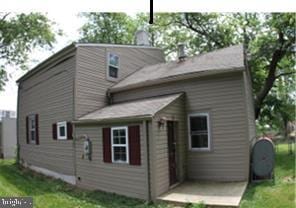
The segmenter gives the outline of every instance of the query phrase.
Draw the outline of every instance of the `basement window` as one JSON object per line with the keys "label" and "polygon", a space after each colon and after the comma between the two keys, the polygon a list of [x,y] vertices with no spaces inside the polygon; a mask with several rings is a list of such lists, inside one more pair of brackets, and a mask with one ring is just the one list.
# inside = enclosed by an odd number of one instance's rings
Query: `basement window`
{"label": "basement window", "polygon": [[111,134],[112,152],[112,162],[115,163],[129,163],[129,156],[128,151],[129,153],[128,146],[128,132],[127,127],[114,127],[112,128],[111,129]]}
{"label": "basement window", "polygon": [[61,122],[58,122],[57,125],[57,138],[63,140],[67,139],[67,122],[65,121]]}
{"label": "basement window", "polygon": [[209,113],[198,113],[194,114],[189,114],[188,116],[189,136],[189,149],[192,150],[210,150],[210,132],[209,117]]}
{"label": "basement window", "polygon": [[119,68],[119,56],[116,55],[112,53],[109,53],[108,58],[108,78],[112,80],[116,79],[118,78]]}

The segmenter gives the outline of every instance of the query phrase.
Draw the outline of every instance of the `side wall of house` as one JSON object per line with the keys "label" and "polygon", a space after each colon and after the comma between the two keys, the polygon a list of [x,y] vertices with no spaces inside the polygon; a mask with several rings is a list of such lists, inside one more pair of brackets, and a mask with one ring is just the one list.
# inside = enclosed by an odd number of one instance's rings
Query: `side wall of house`
{"label": "side wall of house", "polygon": [[[72,121],[73,117],[73,97],[75,62],[75,50],[69,54],[59,59],[54,63],[25,80],[19,84],[19,93],[18,136],[20,147],[20,159],[28,165],[48,170],[62,174],[73,176],[74,174],[74,169],[73,140],[53,140],[52,133],[52,124],[61,121]],[[31,144],[26,144],[26,116],[31,114],[38,114],[39,118],[39,145]]]}
{"label": "side wall of house", "polygon": [[[155,64],[164,61],[164,57],[162,51],[158,49],[148,48],[124,47],[96,47],[92,46],[90,47],[85,46],[77,48],[77,71],[76,75],[75,106],[75,111],[76,119],[86,114],[103,107],[107,104],[107,89],[119,81],[135,71],[143,67],[143,66]],[[119,77],[116,82],[107,80],[107,69],[108,53],[113,53],[119,56]]]}
{"label": "side wall of house", "polygon": [[249,74],[250,73],[244,72],[244,83],[246,100],[247,102],[246,101],[247,110],[248,122],[249,140],[251,144],[257,140],[255,140],[256,136],[256,129],[255,118],[254,103],[252,91],[252,86]]}
{"label": "side wall of house", "polygon": [[[90,124],[86,125],[80,124],[76,124],[76,140],[75,147],[77,168],[76,171],[78,180],[77,181],[77,185],[83,188],[94,190],[99,190],[142,199],[148,199],[148,190],[147,183],[148,183],[146,151],[146,138],[145,127],[142,122],[137,123],[122,123],[112,124],[105,126],[101,126],[98,124]],[[102,129],[105,127],[124,126],[128,126],[131,125],[140,125],[141,161],[141,166],[115,163],[105,163],[103,160],[103,142]],[[92,143],[92,160],[88,160],[87,158],[83,158],[83,142],[86,140],[81,137],[87,135],[90,139]]]}
{"label": "side wall of house", "polygon": [[152,194],[154,199],[161,194],[168,191],[170,185],[169,178],[169,172],[168,149],[168,143],[167,126],[166,121],[163,126],[159,126],[158,121],[163,118],[168,121],[177,121],[177,126],[176,133],[177,131],[176,142],[176,154],[177,174],[177,178],[178,182],[182,182],[186,177],[186,147],[187,141],[182,138],[186,131],[185,118],[185,106],[184,99],[185,98],[181,97],[159,112],[155,116],[153,119],[153,137],[150,146],[153,150],[153,152],[150,157],[152,161],[153,176],[153,180],[152,184],[153,190]]}
{"label": "side wall of house", "polygon": [[[222,181],[236,181],[247,180],[248,176],[249,158],[249,141],[247,129],[247,122],[245,104],[246,100],[244,94],[244,81],[242,72],[230,73],[223,75],[207,77],[163,84],[121,92],[113,94],[114,101],[118,102],[166,94],[184,92],[186,93],[185,100],[187,113],[204,112],[210,112],[211,142],[211,150],[204,152],[190,151],[187,144],[187,177],[190,179],[202,179]],[[181,138],[187,143],[188,139],[187,131]]]}

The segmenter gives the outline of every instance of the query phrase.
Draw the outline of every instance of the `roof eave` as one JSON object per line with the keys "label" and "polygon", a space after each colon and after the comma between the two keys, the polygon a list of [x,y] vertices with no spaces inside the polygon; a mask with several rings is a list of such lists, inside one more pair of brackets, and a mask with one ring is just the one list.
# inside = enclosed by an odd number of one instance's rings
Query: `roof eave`
{"label": "roof eave", "polygon": [[126,48],[140,48],[151,49],[162,50],[162,49],[157,47],[151,46],[132,45],[120,44],[110,44],[104,43],[106,44],[102,43],[76,43],[76,47],[109,47]]}
{"label": "roof eave", "polygon": [[238,67],[224,70],[215,70],[194,72],[185,74],[182,74],[174,76],[162,78],[154,80],[150,80],[134,84],[129,85],[122,87],[112,87],[109,89],[110,93],[114,93],[124,91],[141,87],[149,86],[154,85],[161,84],[169,82],[177,81],[194,78],[209,76],[213,75],[217,75],[227,73],[236,72],[240,72],[245,70],[245,68],[243,65],[242,67]]}
{"label": "roof eave", "polygon": [[119,118],[115,118],[99,119],[90,119],[76,120],[71,123],[78,124],[100,124],[104,123],[105,124],[112,123],[117,122],[115,123],[124,122],[131,122],[135,121],[150,120],[152,119],[153,115],[141,115],[141,116],[123,117]]}

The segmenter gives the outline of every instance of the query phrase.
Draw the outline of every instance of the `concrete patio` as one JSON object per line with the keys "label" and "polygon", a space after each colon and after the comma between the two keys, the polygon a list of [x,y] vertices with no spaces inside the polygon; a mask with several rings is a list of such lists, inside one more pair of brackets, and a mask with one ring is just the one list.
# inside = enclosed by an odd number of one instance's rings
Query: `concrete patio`
{"label": "concrete patio", "polygon": [[247,182],[216,182],[194,181],[187,181],[172,189],[168,192],[158,197],[158,200],[163,201],[169,202],[174,204],[179,205],[190,203],[197,203],[202,202],[208,206],[219,207],[219,206],[224,207],[238,207],[245,190],[247,186]]}

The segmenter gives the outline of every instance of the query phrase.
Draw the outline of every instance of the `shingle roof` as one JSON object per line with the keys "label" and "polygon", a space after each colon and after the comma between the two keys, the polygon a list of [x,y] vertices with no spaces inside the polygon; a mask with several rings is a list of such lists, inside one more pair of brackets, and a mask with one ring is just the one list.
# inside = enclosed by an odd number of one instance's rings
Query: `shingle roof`
{"label": "shingle roof", "polygon": [[78,122],[83,122],[102,121],[123,119],[142,118],[147,118],[152,117],[159,111],[171,103],[182,95],[182,93],[178,93],[180,94],[175,94],[155,97],[121,103],[108,106],[86,115],[78,119]]}
{"label": "shingle roof", "polygon": [[244,60],[243,45],[236,45],[230,47],[203,54],[198,55],[191,57],[186,60],[181,62],[177,61],[173,61],[166,63],[162,63],[150,66],[146,66],[132,74],[118,83],[114,85],[111,89],[113,92],[135,87],[143,86],[151,84],[156,81],[164,82],[175,77],[183,77],[187,75],[207,73],[211,74],[215,74],[227,71],[240,70],[244,69]]}

